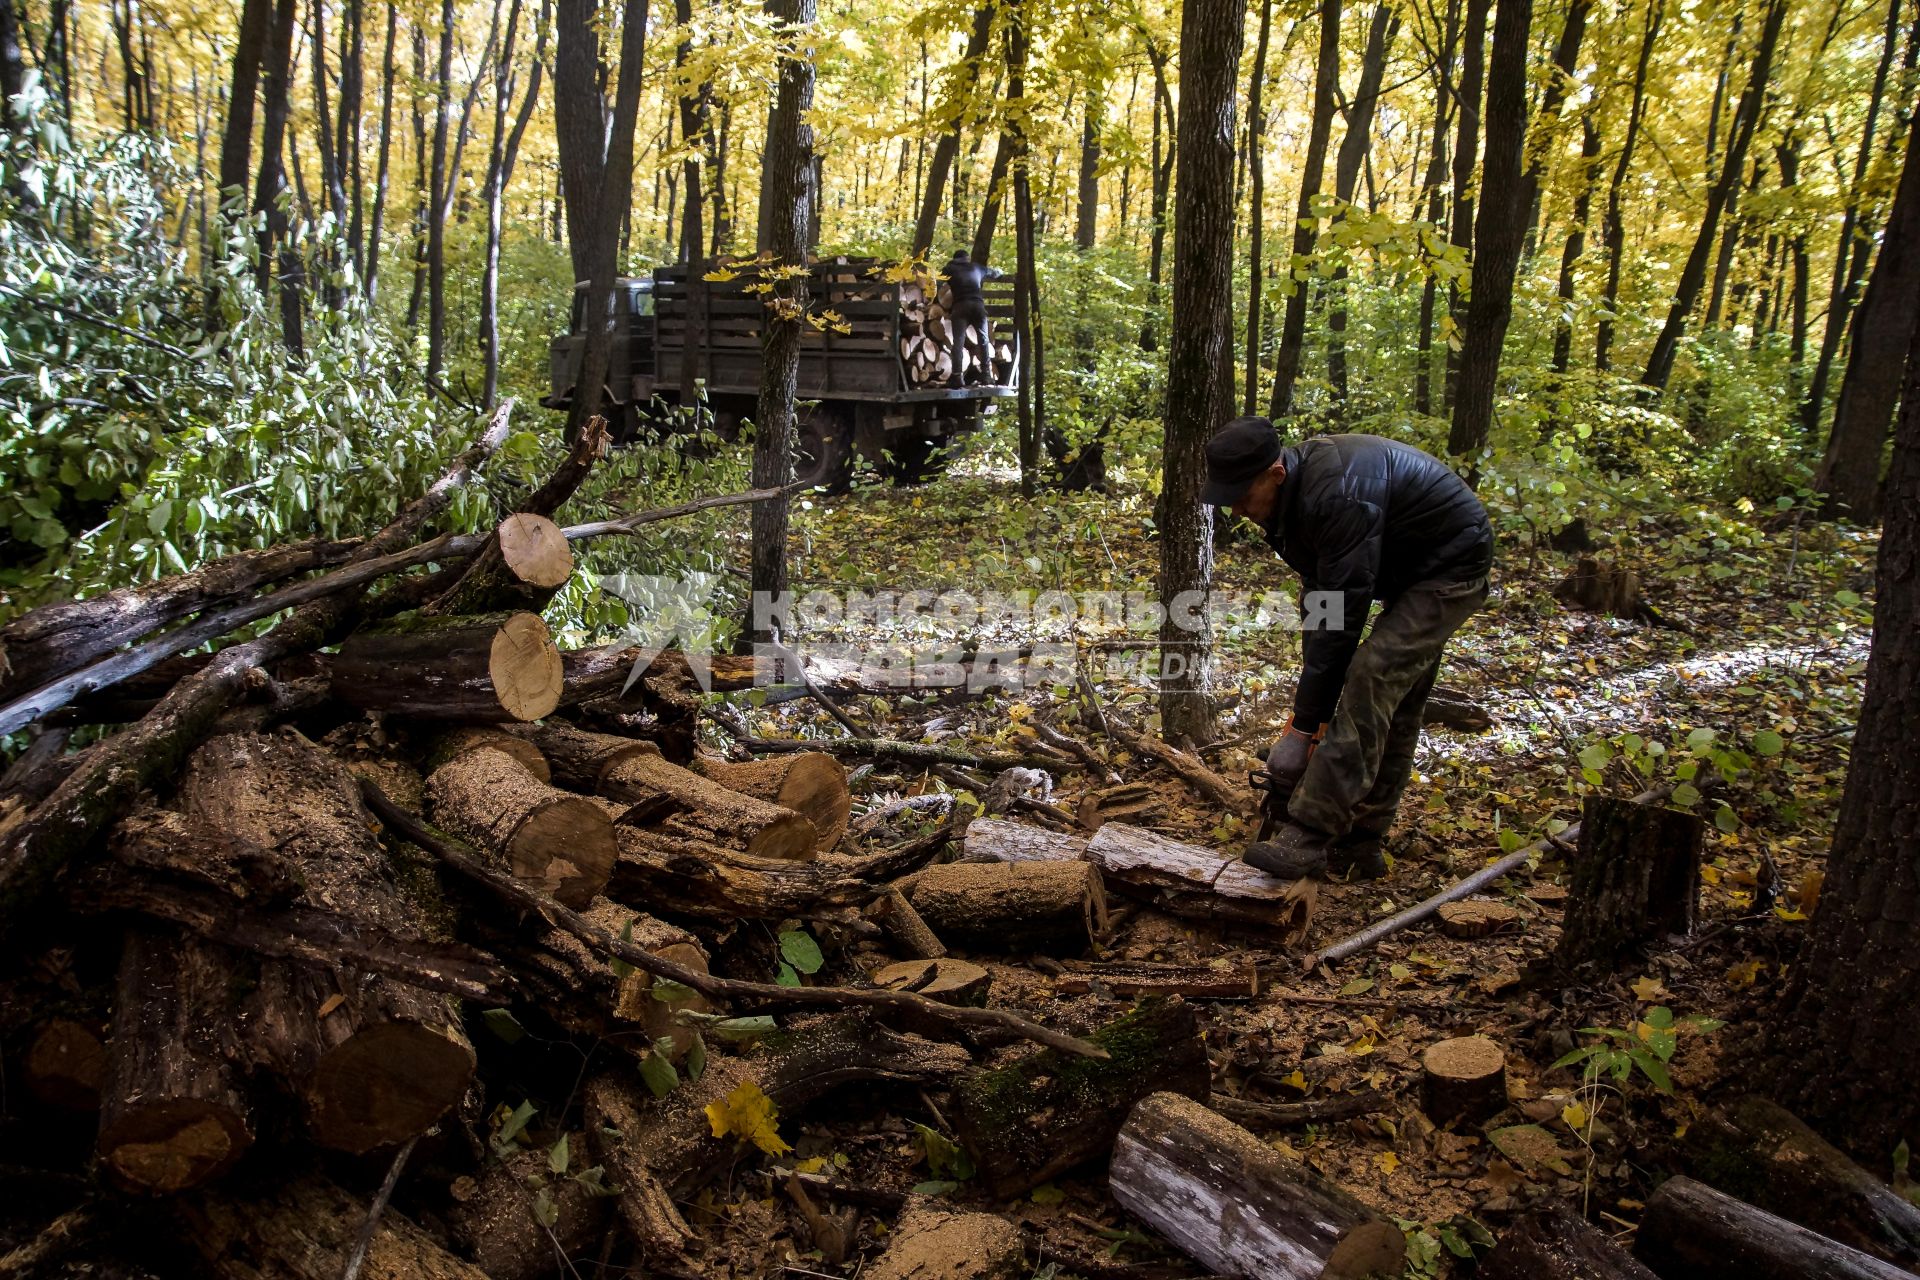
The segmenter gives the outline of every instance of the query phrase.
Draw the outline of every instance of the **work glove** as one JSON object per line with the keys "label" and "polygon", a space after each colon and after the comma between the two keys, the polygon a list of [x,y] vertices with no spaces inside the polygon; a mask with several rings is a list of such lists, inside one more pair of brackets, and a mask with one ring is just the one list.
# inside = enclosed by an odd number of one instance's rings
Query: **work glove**
{"label": "work glove", "polygon": [[1327,726],[1321,725],[1317,732],[1310,733],[1295,726],[1290,717],[1280,739],[1270,750],[1267,759],[1267,766],[1276,791],[1290,793],[1304,774],[1313,753],[1325,735]]}

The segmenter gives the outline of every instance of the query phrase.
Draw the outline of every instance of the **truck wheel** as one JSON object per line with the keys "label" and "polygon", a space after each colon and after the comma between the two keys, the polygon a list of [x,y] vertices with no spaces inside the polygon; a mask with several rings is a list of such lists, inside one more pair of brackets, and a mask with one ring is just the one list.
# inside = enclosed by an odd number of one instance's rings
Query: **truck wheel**
{"label": "truck wheel", "polygon": [[803,415],[799,421],[794,453],[795,480],[808,487],[820,489],[829,494],[844,494],[851,488],[855,460],[850,426],[843,415],[824,406],[818,406]]}
{"label": "truck wheel", "polygon": [[888,458],[886,472],[895,486],[913,486],[931,481],[944,472],[949,457],[944,440],[922,436],[902,435],[888,441],[885,447]]}

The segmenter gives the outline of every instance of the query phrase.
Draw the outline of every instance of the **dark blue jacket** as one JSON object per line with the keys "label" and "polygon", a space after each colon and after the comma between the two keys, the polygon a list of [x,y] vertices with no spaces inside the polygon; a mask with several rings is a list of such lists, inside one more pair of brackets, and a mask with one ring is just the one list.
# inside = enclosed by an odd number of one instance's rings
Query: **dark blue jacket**
{"label": "dark blue jacket", "polygon": [[1322,435],[1281,451],[1287,472],[1266,530],[1268,544],[1302,576],[1305,591],[1339,591],[1344,597],[1343,627],[1304,632],[1302,669],[1295,700],[1295,723],[1309,730],[1330,720],[1373,601],[1391,602],[1409,587],[1424,581],[1466,581],[1489,572],[1494,538],[1486,511],[1469,486],[1445,463],[1410,445],[1372,435]]}

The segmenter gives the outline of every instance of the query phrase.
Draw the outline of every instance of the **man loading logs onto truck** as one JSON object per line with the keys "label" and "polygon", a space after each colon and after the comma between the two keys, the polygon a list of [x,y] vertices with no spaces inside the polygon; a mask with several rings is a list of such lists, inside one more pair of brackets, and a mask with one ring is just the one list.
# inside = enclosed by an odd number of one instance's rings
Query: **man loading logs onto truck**
{"label": "man loading logs onto truck", "polygon": [[[1247,863],[1282,878],[1376,879],[1387,872],[1382,845],[1412,772],[1425,707],[1447,639],[1486,602],[1493,541],[1488,514],[1469,486],[1445,463],[1409,445],[1372,435],[1326,435],[1286,448],[1268,418],[1233,419],[1209,440],[1203,501],[1260,524],[1269,545],[1302,577],[1305,591],[1336,593],[1320,627],[1308,626],[1293,712],[1267,759],[1267,815],[1279,821],[1270,838],[1257,841],[1243,855]],[[1361,634],[1375,600],[1383,607],[1364,643]]]}
{"label": "man loading logs onto truck", "polygon": [[[1004,273],[996,268],[973,263],[967,250],[958,248],[941,270],[952,298],[948,313],[952,359],[951,387],[955,388],[994,382],[987,308],[982,287],[985,281],[1004,278]],[[975,338],[970,345],[967,338],[970,327]]]}

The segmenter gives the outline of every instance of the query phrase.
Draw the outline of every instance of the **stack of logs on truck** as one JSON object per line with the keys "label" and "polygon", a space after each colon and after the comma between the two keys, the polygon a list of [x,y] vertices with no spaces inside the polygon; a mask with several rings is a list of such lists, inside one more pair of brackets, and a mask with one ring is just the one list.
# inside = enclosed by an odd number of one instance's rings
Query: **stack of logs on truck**
{"label": "stack of logs on truck", "polygon": [[[628,531],[673,511],[563,528],[551,519],[593,462],[598,424],[545,486],[486,537],[432,533],[450,498],[505,436],[504,412],[435,486],[371,538],[245,552],[172,579],[28,612],[1,627],[0,719],[33,716],[34,739],[0,782],[0,1045],[7,1054],[0,1273],[503,1280],[631,1266],[690,1275],[724,1225],[689,1208],[707,1185],[782,1151],[801,1117],[931,1111],[977,1172],[951,1200],[773,1163],[769,1182],[824,1268],[903,1280],[929,1257],[1009,1280],[1032,1273],[1023,1226],[993,1209],[1071,1171],[1102,1166],[1115,1204],[1212,1275],[1293,1277],[1401,1274],[1404,1235],[1383,1213],[1253,1133],[1380,1110],[1378,1092],[1273,1104],[1218,1091],[1202,1027],[1210,1005],[1253,997],[1311,920],[1314,892],[1125,821],[1138,799],[1088,744],[1054,728],[1004,755],[881,738],[755,739],[737,721],[725,754],[694,733],[703,702],[684,657],[661,654],[629,690],[632,649],[558,650],[537,611],[571,572],[570,541]],[[1648,1204],[1634,1260],[1584,1220],[1557,1211],[1517,1218],[1483,1266],[1491,1276],[1891,1277],[1920,1260],[1920,1213],[1777,1110],[1756,1102],[1701,1125],[1700,1182],[1674,1178]],[[902,828],[903,800],[855,818],[847,760],[954,779],[1014,816]],[[1245,962],[1190,966],[1098,960],[1121,913],[1148,909],[1228,931],[1247,945]],[[1506,1105],[1501,1049],[1475,1037],[1433,1046],[1421,1106],[1438,1123],[1469,1124]],[[1022,958],[1083,1004],[1043,1025],[961,953]],[[1248,800],[1199,761],[1111,722],[1113,745],[1226,803]],[[1079,815],[992,780],[1089,770],[1099,784]],[[1096,1252],[1067,1257],[1050,1241],[1048,1259],[1080,1275],[1136,1274]],[[765,682],[752,660],[714,659],[717,689]],[[206,657],[177,655],[277,614],[279,621]]]}

